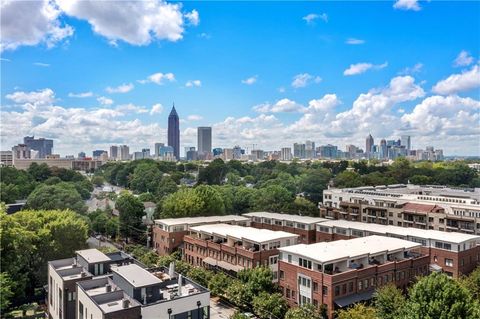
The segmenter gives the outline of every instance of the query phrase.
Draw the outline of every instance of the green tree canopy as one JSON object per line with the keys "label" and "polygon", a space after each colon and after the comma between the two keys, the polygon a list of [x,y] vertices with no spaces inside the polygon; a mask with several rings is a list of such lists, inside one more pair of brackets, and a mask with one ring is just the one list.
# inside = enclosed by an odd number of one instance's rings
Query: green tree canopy
{"label": "green tree canopy", "polygon": [[47,185],[43,184],[38,186],[27,198],[27,207],[31,209],[42,209],[46,210],[57,209],[63,210],[64,209],[70,209],[79,213],[85,213],[87,209],[83,200],[76,188],[72,183],[63,182],[53,185]]}
{"label": "green tree canopy", "polygon": [[127,239],[129,238],[140,239],[143,234],[144,227],[142,223],[142,217],[144,214],[144,205],[139,199],[127,192],[123,192],[117,200],[115,206],[118,211],[119,211],[120,235]]}
{"label": "green tree canopy", "polygon": [[162,178],[162,174],[154,162],[145,162],[138,165],[135,169],[132,176],[130,183],[130,187],[135,193],[155,192]]}
{"label": "green tree canopy", "polygon": [[374,303],[377,313],[379,319],[395,319],[403,317],[405,306],[406,301],[404,296],[400,290],[393,284],[389,284],[382,287],[378,288],[374,294]]}
{"label": "green tree canopy", "polygon": [[262,292],[255,296],[252,302],[254,311],[261,319],[280,318],[278,319],[284,318],[286,312],[288,308],[286,301],[280,293],[275,293],[271,294],[267,292]]}
{"label": "green tree canopy", "polygon": [[341,319],[377,319],[378,317],[375,308],[368,306],[365,305],[361,303],[359,303],[347,309],[337,311],[336,316],[336,318]]}
{"label": "green tree canopy", "polygon": [[324,319],[316,308],[313,304],[305,304],[298,307],[289,308],[285,315],[285,319]]}
{"label": "green tree canopy", "polygon": [[294,200],[294,195],[282,186],[275,185],[271,185],[261,189],[257,190],[254,200],[254,209],[261,211],[280,212],[284,210],[286,206]]}

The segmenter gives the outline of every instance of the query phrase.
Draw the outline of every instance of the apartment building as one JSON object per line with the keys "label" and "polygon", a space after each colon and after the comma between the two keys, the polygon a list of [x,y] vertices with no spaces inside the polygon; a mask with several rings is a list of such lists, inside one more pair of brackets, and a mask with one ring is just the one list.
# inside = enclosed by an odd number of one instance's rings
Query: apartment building
{"label": "apartment building", "polygon": [[130,256],[122,252],[117,252],[105,254],[95,249],[87,249],[85,250],[80,250],[76,252],[76,257],[52,261],[48,261],[48,310],[49,318],[54,319],[64,319],[75,318],[77,293],[76,283],[91,279],[95,276],[99,276],[109,274],[112,266],[132,263],[135,260]]}
{"label": "apartment building", "polygon": [[153,247],[159,255],[169,254],[178,249],[182,250],[184,236],[188,234],[189,230],[189,227],[209,224],[220,223],[245,226],[249,226],[249,218],[235,215],[226,215],[224,216],[188,217],[184,218],[158,219],[154,221],[154,225],[152,229],[153,237]]}
{"label": "apartment building", "polygon": [[320,206],[320,213],[321,217],[332,219],[340,219],[387,225],[425,229],[432,229],[442,231],[454,231],[480,235],[480,189],[454,188],[443,186],[428,185],[424,186],[400,184],[396,185],[339,189],[328,189],[323,192],[323,202]]}
{"label": "apartment building", "polygon": [[317,217],[303,216],[275,213],[263,212],[253,212],[244,214],[243,216],[250,218],[250,225],[256,228],[285,231],[291,233],[299,235],[299,243],[309,244],[316,242],[316,224],[320,222],[327,221],[328,219]]}
{"label": "apartment building", "polygon": [[205,225],[190,227],[190,234],[185,236],[184,259],[191,264],[205,267],[211,269],[219,269],[227,272],[234,273],[246,268],[252,268],[260,266],[268,266],[273,270],[275,280],[277,275],[278,248],[297,244],[299,235],[286,232],[224,224],[213,224],[209,225]]}
{"label": "apartment building", "polygon": [[355,239],[317,243],[308,245],[302,244],[279,248],[279,260],[278,264],[279,276],[278,283],[286,300],[290,306],[296,306],[311,303],[317,307],[324,309],[329,318],[334,318],[334,311],[360,301],[369,300],[376,288],[391,282],[403,290],[414,280],[415,276],[428,274],[429,257],[421,253],[421,244],[396,238],[380,236],[369,236]]}
{"label": "apartment building", "polygon": [[134,319],[149,319],[164,318],[181,319],[185,318],[198,319],[208,319],[210,315],[209,303],[211,298],[208,290],[187,278],[175,273],[173,269],[152,269],[148,270],[136,264],[131,264],[112,268],[112,275],[100,277],[78,283],[78,293],[77,318],[95,318],[104,319],[111,318]]}
{"label": "apartment building", "polygon": [[430,270],[435,271],[442,271],[456,278],[469,273],[480,265],[480,236],[454,232],[445,232],[433,230],[424,230],[412,228],[407,228],[395,226],[385,226],[376,224],[355,222],[343,220],[333,220],[317,224],[317,242],[331,241],[376,235],[398,238],[422,244],[422,254],[430,256]]}

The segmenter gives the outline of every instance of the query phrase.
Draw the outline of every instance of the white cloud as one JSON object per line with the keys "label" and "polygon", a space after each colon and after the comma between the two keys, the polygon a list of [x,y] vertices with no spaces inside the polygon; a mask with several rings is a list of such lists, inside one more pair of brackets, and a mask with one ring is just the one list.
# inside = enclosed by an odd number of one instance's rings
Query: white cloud
{"label": "white cloud", "polygon": [[151,115],[155,114],[159,114],[159,113],[163,112],[163,106],[159,103],[155,104],[154,104],[151,109],[150,113]]}
{"label": "white cloud", "polygon": [[189,23],[195,26],[196,26],[199,24],[200,20],[199,16],[198,11],[194,9],[191,12],[184,14],[185,18],[189,21]]}
{"label": "white cloud", "polygon": [[278,90],[278,92],[283,93],[285,93],[286,90],[285,87],[279,87]]}
{"label": "white cloud", "polygon": [[393,7],[396,9],[404,10],[408,10],[419,11],[421,8],[418,3],[418,0],[398,0],[394,3]]}
{"label": "white cloud", "polygon": [[7,62],[11,62],[11,60],[9,59],[4,58],[0,58],[0,61]]}
{"label": "white cloud", "polygon": [[198,12],[195,10],[184,15],[181,11],[181,4],[174,4],[159,0],[129,1],[116,1],[108,2],[92,0],[57,0],[58,5],[66,14],[79,19],[87,20],[92,27],[94,32],[103,36],[114,43],[119,40],[126,42],[133,45],[147,45],[155,40],[160,40],[177,41],[182,39],[184,30],[184,20],[189,21],[191,25],[196,25],[199,21]]}
{"label": "white cloud", "polygon": [[353,38],[348,38],[345,42],[346,44],[355,45],[360,45],[365,43],[365,40]]}
{"label": "white cloud", "polygon": [[311,13],[301,18],[306,21],[307,24],[313,24],[315,21],[316,20],[320,19],[324,21],[324,22],[328,22],[328,15],[325,13],[319,14]]}
{"label": "white cloud", "polygon": [[210,39],[211,37],[211,35],[207,33],[203,32],[199,34],[198,37],[205,39]]}
{"label": "white cloud", "polygon": [[194,115],[196,114],[187,116],[187,120],[190,121],[198,121],[203,119],[203,117],[199,115]]}
{"label": "white cloud", "polygon": [[50,64],[38,62],[34,62],[36,63],[33,63],[33,65],[41,67],[50,67]]}
{"label": "white cloud", "polygon": [[384,62],[386,63],[375,65],[371,63],[362,63],[352,64],[345,70],[343,74],[346,76],[356,75],[361,74],[371,69],[382,69],[388,66],[388,62]]}
{"label": "white cloud", "polygon": [[252,109],[257,112],[262,113],[284,113],[299,112],[303,112],[306,108],[302,105],[296,102],[286,98],[285,98],[278,101],[274,104],[265,103],[258,105],[254,106]]}
{"label": "white cloud", "polygon": [[255,76],[252,76],[248,78],[241,81],[243,84],[250,85],[254,84],[257,80],[258,76],[257,75],[253,75]]}
{"label": "white cloud", "polygon": [[76,93],[68,93],[68,97],[77,98],[83,98],[92,97],[93,95],[94,94],[90,91],[86,92]]}
{"label": "white cloud", "polygon": [[421,72],[421,71],[423,68],[423,64],[421,63],[416,63],[415,65],[411,67],[407,67],[400,72],[398,73],[404,75],[409,75]]}
{"label": "white cloud", "polygon": [[454,61],[454,66],[458,67],[461,66],[467,66],[473,63],[474,59],[470,54],[470,53],[464,50],[462,50]]}
{"label": "white cloud", "polygon": [[1,36],[0,51],[7,50],[14,50],[20,46],[32,46],[43,43],[49,47],[53,46],[64,39],[69,37],[74,33],[74,29],[68,25],[62,25],[58,18],[61,13],[58,9],[53,1],[45,0],[39,0],[35,1],[1,1],[1,20],[0,32]]}
{"label": "white cloud", "polygon": [[307,73],[302,73],[304,74],[298,74],[294,76],[292,81],[291,86],[295,88],[301,88],[306,86],[312,82],[317,83],[319,83],[323,80],[318,76],[314,76]]}
{"label": "white cloud", "polygon": [[185,86],[188,87],[201,87],[202,84],[200,80],[190,80],[186,82]]}
{"label": "white cloud", "polygon": [[52,104],[55,100],[55,95],[52,89],[48,88],[34,92],[28,92],[18,91],[11,94],[6,94],[6,98],[12,101],[17,104],[28,104],[34,106],[38,106]]}
{"label": "white cloud", "polygon": [[115,102],[111,99],[103,96],[99,97],[98,96],[97,101],[102,105],[111,105]]}
{"label": "white cloud", "polygon": [[155,83],[159,85],[163,85],[166,81],[170,82],[174,82],[175,80],[175,75],[172,73],[163,73],[159,72],[151,75],[146,78],[148,79],[142,80],[137,81],[142,84],[149,83]]}
{"label": "white cloud", "polygon": [[136,114],[148,113],[149,111],[148,109],[142,106],[138,106],[131,103],[126,104],[118,105],[115,109],[123,114],[130,113],[138,113]]}
{"label": "white cloud", "polygon": [[446,78],[438,82],[432,89],[433,92],[438,94],[445,95],[452,94],[464,91],[472,90],[472,89],[480,87],[480,72],[479,65],[475,65],[470,70],[462,72],[461,74],[453,74]]}
{"label": "white cloud", "polygon": [[105,89],[107,93],[126,93],[130,91],[134,88],[134,85],[131,83],[127,84],[122,84],[116,87],[110,87],[110,86]]}
{"label": "white cloud", "polygon": [[418,136],[434,136],[436,140],[440,137],[454,135],[474,135],[478,136],[480,133],[480,127],[478,124],[480,121],[480,102],[471,98],[464,98],[457,96],[432,96],[425,99],[413,109],[411,113],[405,114],[400,118],[404,129]]}

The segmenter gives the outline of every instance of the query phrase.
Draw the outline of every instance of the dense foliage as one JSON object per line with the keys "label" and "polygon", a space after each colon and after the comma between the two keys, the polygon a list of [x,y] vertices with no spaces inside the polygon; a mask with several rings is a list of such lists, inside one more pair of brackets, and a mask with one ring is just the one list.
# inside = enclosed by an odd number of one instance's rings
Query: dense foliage
{"label": "dense foliage", "polygon": [[[33,296],[34,288],[47,284],[47,261],[65,258],[73,256],[76,250],[85,248],[88,231],[88,225],[84,218],[69,210],[62,211],[58,210],[49,211],[45,210],[32,211],[26,210],[8,216],[3,210],[0,214],[1,224],[1,264],[2,274],[1,278],[3,289],[10,289],[13,301],[20,302],[28,296]],[[7,295],[3,295],[2,306],[8,305],[8,290]]]}

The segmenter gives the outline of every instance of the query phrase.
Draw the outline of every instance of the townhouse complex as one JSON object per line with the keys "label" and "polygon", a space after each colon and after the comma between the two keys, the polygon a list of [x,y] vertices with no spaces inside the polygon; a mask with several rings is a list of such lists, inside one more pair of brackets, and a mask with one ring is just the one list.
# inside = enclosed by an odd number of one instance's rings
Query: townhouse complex
{"label": "townhouse complex", "polygon": [[424,229],[433,229],[441,231],[451,231],[475,234],[480,234],[480,189],[459,188],[431,185],[424,186],[400,184],[396,185],[325,190],[323,194],[323,202],[320,206],[321,217],[333,219],[341,219],[386,225],[391,225]]}
{"label": "townhouse complex", "polygon": [[209,308],[210,292],[205,288],[175,272],[173,263],[168,270],[160,268],[148,269],[130,256],[121,252],[105,254],[96,249],[78,250],[75,257],[48,262],[48,314],[51,319],[110,319],[182,318],[202,319],[211,317]]}

